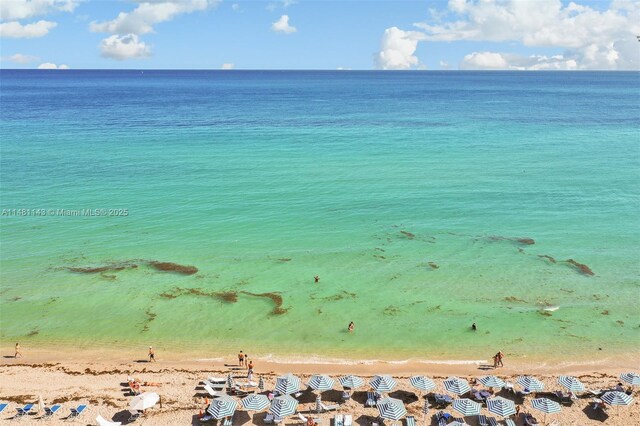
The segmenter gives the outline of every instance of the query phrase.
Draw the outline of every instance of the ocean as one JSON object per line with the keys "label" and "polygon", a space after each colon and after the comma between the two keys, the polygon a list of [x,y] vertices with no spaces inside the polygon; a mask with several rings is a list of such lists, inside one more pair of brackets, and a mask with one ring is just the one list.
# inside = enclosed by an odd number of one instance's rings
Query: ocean
{"label": "ocean", "polygon": [[219,355],[243,350],[255,356],[360,359],[483,360],[502,350],[511,358],[587,359],[637,351],[640,346],[639,308],[640,279],[640,72],[139,71],[2,70],[0,74],[0,342],[23,346],[135,349],[153,345],[163,351]]}

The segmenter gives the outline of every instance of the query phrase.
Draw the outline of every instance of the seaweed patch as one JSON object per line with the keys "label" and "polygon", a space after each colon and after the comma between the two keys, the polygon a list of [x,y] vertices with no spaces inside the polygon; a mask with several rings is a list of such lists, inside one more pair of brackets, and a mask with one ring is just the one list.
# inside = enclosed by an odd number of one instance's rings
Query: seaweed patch
{"label": "seaweed patch", "polygon": [[439,265],[434,262],[428,262],[428,265],[433,269],[439,269]]}
{"label": "seaweed patch", "polygon": [[404,230],[401,230],[400,233],[407,237],[406,238],[411,240],[415,238],[415,234],[412,233]]}
{"label": "seaweed patch", "polygon": [[63,268],[73,273],[92,274],[101,274],[101,276],[107,279],[116,279],[115,275],[104,274],[107,272],[117,272],[129,269],[136,269],[141,265],[145,264],[161,272],[172,272],[185,275],[192,275],[198,272],[198,269],[194,266],[177,264],[177,263],[152,260],[137,259],[135,260],[111,263],[105,265],[90,267],[65,267]]}
{"label": "seaweed patch", "polygon": [[573,259],[569,259],[565,261],[571,265],[581,273],[588,276],[592,276],[596,274],[586,265],[578,262]]}
{"label": "seaweed patch", "polygon": [[173,272],[186,275],[192,275],[198,272],[198,270],[195,266],[183,265],[171,262],[149,261],[148,264],[156,269],[156,270],[164,272]]}
{"label": "seaweed patch", "polygon": [[274,292],[262,293],[253,293],[246,291],[242,291],[241,293],[252,296],[258,297],[262,297],[270,299],[274,303],[274,307],[271,312],[272,315],[281,315],[287,313],[289,309],[282,308],[283,300],[282,296],[279,294]]}
{"label": "seaweed patch", "polygon": [[538,255],[539,258],[547,259],[549,261],[554,264],[557,263],[556,259],[551,256],[547,255]]}

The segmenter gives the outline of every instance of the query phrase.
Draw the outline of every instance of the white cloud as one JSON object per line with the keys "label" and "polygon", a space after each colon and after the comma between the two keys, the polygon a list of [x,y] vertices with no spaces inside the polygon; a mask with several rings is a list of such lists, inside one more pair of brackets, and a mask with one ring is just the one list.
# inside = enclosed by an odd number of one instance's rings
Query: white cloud
{"label": "white cloud", "polygon": [[439,64],[440,68],[443,69],[449,69],[451,68],[449,63],[447,61],[441,60],[440,59]]}
{"label": "white cloud", "polygon": [[219,0],[157,0],[153,1],[142,1],[132,12],[121,12],[114,20],[103,22],[92,22],[89,29],[94,32],[103,32],[115,34],[134,34],[138,35],[153,32],[155,24],[168,21],[181,14],[190,13],[197,11],[203,11],[219,4]]}
{"label": "white cloud", "polygon": [[231,70],[235,68],[235,64],[233,63],[223,63],[221,67],[222,70]]}
{"label": "white cloud", "polygon": [[57,11],[68,12],[72,12],[79,3],[77,0],[2,0],[0,3],[0,20],[6,20],[10,21],[26,19],[48,14]]}
{"label": "white cloud", "polygon": [[273,23],[271,27],[273,31],[280,32],[287,34],[293,33],[298,30],[294,27],[289,25],[289,15],[282,15],[279,20]]}
{"label": "white cloud", "polygon": [[22,53],[17,53],[8,57],[3,57],[2,60],[4,61],[8,61],[21,64],[25,64],[39,60],[39,58],[34,56],[21,54]]}
{"label": "white cloud", "polygon": [[292,5],[297,3],[297,1],[295,0],[282,0],[279,2],[271,2],[267,4],[266,9],[271,12],[272,12],[281,7],[285,9]]}
{"label": "white cloud", "polygon": [[232,10],[235,12],[241,12],[242,10],[240,5],[236,3],[235,3],[231,5]]}
{"label": "white cloud", "polygon": [[36,68],[41,69],[52,69],[65,70],[69,69],[69,66],[65,64],[57,65],[54,63],[47,62],[41,64]]}
{"label": "white cloud", "polygon": [[561,55],[548,56],[542,55],[535,55],[525,56],[507,53],[502,53],[483,51],[485,52],[474,52],[465,56],[460,65],[460,69],[471,70],[488,70],[492,69],[525,70],[576,70],[578,66],[577,60]]}
{"label": "white cloud", "polygon": [[374,61],[377,69],[394,70],[410,69],[419,65],[419,60],[414,54],[417,48],[418,41],[423,40],[425,36],[421,33],[416,31],[404,31],[396,27],[392,27],[385,30],[381,42],[381,48],[379,52],[374,55]]}
{"label": "white cloud", "polygon": [[54,22],[42,20],[34,23],[22,25],[22,24],[16,21],[0,23],[0,37],[15,38],[38,38],[46,35],[49,31],[58,25]]}
{"label": "white cloud", "polygon": [[[465,40],[503,42],[515,41],[531,47],[553,47],[565,49],[562,60],[547,59],[542,61],[543,66],[571,67],[574,60],[577,69],[639,69],[640,53],[635,36],[640,33],[640,2],[629,0],[613,0],[608,10],[601,11],[571,2],[565,5],[559,0],[539,0],[535,1],[513,0],[449,0],[448,9],[458,19],[444,23],[429,24],[425,22],[414,24],[424,31],[426,41],[450,41]],[[462,61],[464,65],[475,66],[479,64],[495,65],[501,63],[508,67],[513,65],[512,58],[493,56],[493,52],[474,52]],[[636,41],[635,50],[631,45]],[[534,66],[525,61],[528,66]]]}
{"label": "white cloud", "polygon": [[151,52],[150,47],[140,40],[136,34],[127,34],[125,35],[113,35],[102,40],[100,47],[102,56],[108,58],[119,60],[123,60],[137,58],[142,58],[150,56]]}

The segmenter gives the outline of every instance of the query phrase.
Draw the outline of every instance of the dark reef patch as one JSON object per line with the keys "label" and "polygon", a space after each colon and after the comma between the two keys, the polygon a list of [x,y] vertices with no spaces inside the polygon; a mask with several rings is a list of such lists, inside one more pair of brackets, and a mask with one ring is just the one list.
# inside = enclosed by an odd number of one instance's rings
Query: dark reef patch
{"label": "dark reef patch", "polygon": [[286,309],[282,308],[283,300],[282,296],[278,293],[273,292],[263,293],[253,293],[246,291],[242,291],[241,293],[252,296],[258,297],[262,297],[270,299],[274,303],[274,307],[271,312],[272,315],[282,315],[288,312],[288,308]]}
{"label": "dark reef patch", "polygon": [[404,235],[406,238],[411,240],[415,238],[415,235],[413,233],[403,230],[401,230],[400,233]]}
{"label": "dark reef patch", "polygon": [[428,265],[433,269],[439,269],[439,265],[434,262],[428,262]]}
{"label": "dark reef patch", "polygon": [[596,274],[586,265],[578,262],[573,259],[569,259],[565,261],[571,265],[581,273],[588,276],[592,276]]}
{"label": "dark reef patch", "polygon": [[148,264],[156,269],[156,270],[164,272],[173,272],[186,275],[192,275],[198,272],[198,269],[194,266],[186,265],[182,265],[175,263],[171,262],[149,261],[148,260]]}

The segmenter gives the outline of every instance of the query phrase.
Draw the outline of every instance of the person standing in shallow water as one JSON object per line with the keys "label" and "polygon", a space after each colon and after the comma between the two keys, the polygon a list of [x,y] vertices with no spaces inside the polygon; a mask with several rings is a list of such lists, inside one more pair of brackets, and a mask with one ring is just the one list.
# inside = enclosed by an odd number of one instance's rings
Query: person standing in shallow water
{"label": "person standing in shallow water", "polygon": [[353,321],[349,323],[348,327],[348,331],[350,332],[354,331],[354,323]]}
{"label": "person standing in shallow water", "polygon": [[319,281],[319,276],[317,275],[313,277],[315,278],[314,279],[315,283],[318,283]]}
{"label": "person standing in shallow water", "polygon": [[477,330],[477,327],[475,322],[474,322],[471,327],[472,330],[475,331]]}

